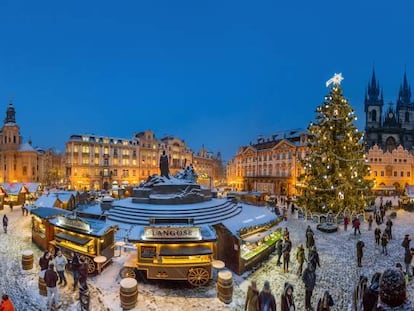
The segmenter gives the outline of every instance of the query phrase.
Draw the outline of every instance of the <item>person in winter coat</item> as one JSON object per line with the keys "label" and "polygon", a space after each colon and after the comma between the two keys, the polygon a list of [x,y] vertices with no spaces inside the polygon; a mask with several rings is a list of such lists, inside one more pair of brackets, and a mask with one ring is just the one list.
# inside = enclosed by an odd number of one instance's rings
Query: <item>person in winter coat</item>
{"label": "person in winter coat", "polygon": [[4,214],[3,219],[3,225],[4,233],[7,233],[8,222],[8,218],[6,214]]}
{"label": "person in winter coat", "polygon": [[13,304],[11,300],[6,293],[2,295],[2,300],[0,304],[0,311],[15,311],[14,305]]}
{"label": "person in winter coat", "polygon": [[294,304],[293,290],[293,286],[289,283],[285,283],[285,285],[283,293],[281,295],[281,311],[295,311],[296,309],[295,302]]}
{"label": "person in winter coat", "polygon": [[257,288],[256,281],[252,281],[248,288],[245,304],[245,311],[260,311],[259,307],[259,292]]}
{"label": "person in winter coat", "polygon": [[388,235],[389,239],[392,239],[392,229],[393,223],[389,217],[386,223],[386,226],[388,230]]}
{"label": "person in winter coat", "polygon": [[363,249],[365,245],[363,241],[359,240],[356,244],[356,248],[357,262],[358,267],[362,267],[362,265]]}
{"label": "person in winter coat", "polygon": [[379,213],[379,212],[375,214],[375,220],[378,227],[382,222],[381,221],[381,217]]}
{"label": "person in winter coat", "polygon": [[311,301],[312,295],[316,282],[316,276],[315,272],[309,264],[305,269],[302,275],[302,281],[304,282],[305,288],[305,305],[306,311],[312,311],[313,309],[311,305]]}
{"label": "person in winter coat", "polygon": [[410,249],[405,249],[404,260],[405,265],[406,269],[406,273],[410,278],[412,274],[411,270],[411,266],[412,256]]}
{"label": "person in winter coat", "polygon": [[388,236],[386,232],[385,231],[382,235],[381,239],[382,253],[386,255],[388,255],[387,248],[388,240]]}
{"label": "person in winter coat", "polygon": [[260,311],[276,311],[276,300],[273,294],[271,293],[269,281],[264,281],[264,286],[262,290],[259,295],[259,301]]}
{"label": "person in winter coat", "polygon": [[297,275],[301,276],[302,275],[303,265],[304,261],[306,260],[305,256],[305,252],[302,244],[300,244],[297,249],[296,258],[298,262],[299,266],[297,271]]}
{"label": "person in winter coat", "polygon": [[369,231],[372,230],[373,217],[371,213],[368,218],[368,229]]}
{"label": "person in winter coat", "polygon": [[47,304],[49,309],[51,308],[53,303],[56,306],[60,305],[59,304],[59,293],[57,287],[58,275],[54,269],[54,264],[50,263],[48,268],[45,273],[44,277],[47,289]]}
{"label": "person in winter coat", "polygon": [[381,277],[379,287],[379,305],[377,310],[383,311],[387,311],[391,310],[396,311],[412,311],[412,305],[411,301],[407,297],[407,292],[404,277],[402,272],[395,268],[390,268],[385,270]]}
{"label": "person in winter coat", "polygon": [[317,307],[317,311],[330,311],[330,309],[334,304],[334,303],[333,299],[328,290],[325,290],[325,291],[322,297],[319,299]]}
{"label": "person in winter coat", "polygon": [[287,238],[285,238],[282,251],[283,255],[283,272],[286,273],[288,272],[289,268],[290,257],[290,253],[292,246],[292,245],[291,241]]}
{"label": "person in winter coat", "polygon": [[372,277],[370,286],[369,287],[365,292],[363,295],[363,310],[376,310],[376,307],[378,302],[379,292],[379,285],[381,274],[382,273],[376,272]]}
{"label": "person in winter coat", "polygon": [[87,281],[88,270],[88,266],[86,258],[82,256],[83,257],[80,257],[79,277],[79,281],[80,289],[85,290],[88,288],[86,281]]}
{"label": "person in winter coat", "polygon": [[308,249],[315,245],[314,234],[310,226],[308,226],[306,232],[306,246]]}
{"label": "person in winter coat", "polygon": [[377,226],[375,230],[374,231],[375,237],[375,241],[376,245],[378,245],[379,247],[380,243],[381,235],[381,231],[379,227]]}
{"label": "person in winter coat", "polygon": [[320,264],[319,255],[317,251],[316,246],[312,246],[314,247],[311,247],[309,252],[308,259],[308,264],[311,268],[312,269],[316,271],[316,266],[321,267]]}
{"label": "person in winter coat", "polygon": [[287,227],[285,227],[285,230],[283,234],[283,239],[286,240],[290,240],[290,234]]}
{"label": "person in winter coat", "polygon": [[358,232],[361,236],[360,227],[360,222],[358,218],[356,217],[355,217],[352,222],[352,223],[354,230],[354,234],[355,236],[357,232],[358,230]]}
{"label": "person in winter coat", "polygon": [[367,289],[368,278],[363,275],[361,275],[357,286],[354,290],[353,295],[353,310],[355,311],[359,311],[364,309],[362,309],[363,301],[363,297]]}
{"label": "person in winter coat", "polygon": [[76,252],[72,252],[72,256],[69,261],[69,262],[73,276],[74,283],[73,288],[73,290],[75,290],[78,284],[79,278],[79,271],[80,263],[78,254]]}
{"label": "person in winter coat", "polygon": [[401,245],[403,247],[404,247],[405,250],[410,250],[410,244],[411,240],[409,234],[406,234]]}
{"label": "person in winter coat", "polygon": [[347,231],[347,228],[349,224],[349,218],[350,217],[346,216],[344,218],[344,231]]}
{"label": "person in winter coat", "polygon": [[45,250],[43,255],[39,260],[39,264],[41,271],[45,271],[49,268],[49,264],[52,259],[51,260],[51,256],[49,252],[49,251]]}
{"label": "person in winter coat", "polygon": [[283,243],[282,239],[279,239],[276,244],[276,253],[278,257],[277,260],[277,266],[280,266],[281,265],[281,261],[280,261],[282,254],[283,247]]}
{"label": "person in winter coat", "polygon": [[65,258],[62,253],[60,249],[57,253],[57,255],[54,260],[56,270],[59,276],[59,285],[63,283],[63,287],[67,285],[67,281],[65,275],[65,269],[67,262],[66,256]]}

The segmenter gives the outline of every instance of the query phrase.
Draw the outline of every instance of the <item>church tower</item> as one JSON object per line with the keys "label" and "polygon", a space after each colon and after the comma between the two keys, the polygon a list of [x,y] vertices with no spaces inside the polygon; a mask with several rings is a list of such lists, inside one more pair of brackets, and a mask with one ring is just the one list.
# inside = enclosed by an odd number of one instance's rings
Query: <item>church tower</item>
{"label": "church tower", "polygon": [[406,73],[404,73],[403,82],[399,90],[397,101],[397,112],[400,123],[402,128],[405,129],[410,130],[414,129],[414,107],[411,101],[411,90],[409,85],[407,79]]}
{"label": "church tower", "polygon": [[365,96],[364,107],[365,107],[366,123],[365,129],[366,137],[367,147],[370,147],[376,144],[380,144],[382,139],[379,130],[382,125],[382,112],[384,102],[383,97],[382,91],[380,91],[380,87],[375,75],[375,70],[373,69],[371,81],[368,85]]}
{"label": "church tower", "polygon": [[13,104],[12,100],[10,100],[9,105],[6,112],[6,117],[1,131],[0,138],[0,151],[11,150],[18,150],[22,142],[22,138],[20,135],[20,129],[16,122],[15,115],[16,113]]}

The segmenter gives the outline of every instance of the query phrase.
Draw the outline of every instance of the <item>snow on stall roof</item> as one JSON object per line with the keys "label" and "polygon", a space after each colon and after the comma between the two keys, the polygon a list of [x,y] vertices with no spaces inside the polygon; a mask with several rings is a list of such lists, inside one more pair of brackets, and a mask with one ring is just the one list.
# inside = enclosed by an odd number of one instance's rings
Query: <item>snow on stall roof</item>
{"label": "snow on stall roof", "polygon": [[41,195],[34,203],[34,205],[37,207],[54,207],[54,206],[56,202],[57,201],[61,199],[53,195]]}
{"label": "snow on stall roof", "polygon": [[17,195],[18,194],[21,192],[23,185],[23,183],[2,183],[1,185],[7,194]]}
{"label": "snow on stall roof", "polygon": [[40,183],[37,183],[25,182],[24,185],[30,194],[31,193],[36,193],[39,189]]}
{"label": "snow on stall roof", "polygon": [[[115,225],[113,225],[109,224],[104,221],[91,218],[82,217],[78,217],[82,220],[90,224],[91,232],[88,233],[89,235],[99,237],[104,235],[107,230],[108,230]],[[53,218],[55,219],[51,219],[48,221],[58,227],[62,227],[59,222],[58,218]]]}
{"label": "snow on stall roof", "polygon": [[278,216],[265,207],[261,207],[252,205],[245,204],[241,204],[242,206],[242,212],[235,216],[222,222],[225,227],[235,235],[238,235],[237,231],[242,228],[247,227],[258,225],[262,225],[278,219]]}
{"label": "snow on stall roof", "polygon": [[35,215],[43,219],[54,217],[58,215],[63,215],[68,214],[71,212],[69,211],[64,209],[53,207],[40,207],[36,208],[30,209],[31,214]]}

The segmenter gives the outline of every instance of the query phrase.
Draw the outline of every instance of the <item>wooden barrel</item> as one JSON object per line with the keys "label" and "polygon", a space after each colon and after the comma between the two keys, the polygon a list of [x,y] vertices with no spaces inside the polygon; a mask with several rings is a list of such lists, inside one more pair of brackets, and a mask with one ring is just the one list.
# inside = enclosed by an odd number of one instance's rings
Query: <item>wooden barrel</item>
{"label": "wooden barrel", "polygon": [[46,284],[44,278],[39,277],[38,285],[39,289],[39,294],[43,296],[47,296],[47,289]]}
{"label": "wooden barrel", "polygon": [[137,302],[138,294],[138,285],[136,279],[132,278],[125,278],[121,280],[120,285],[120,294],[121,308],[124,310],[129,310],[134,308]]}
{"label": "wooden barrel", "polygon": [[232,272],[230,271],[220,271],[218,274],[217,286],[218,296],[219,300],[227,304],[231,303],[232,301],[233,289],[233,281]]}
{"label": "wooden barrel", "polygon": [[34,256],[33,255],[33,251],[29,250],[24,250],[22,253],[22,269],[25,270],[31,270],[33,267]]}

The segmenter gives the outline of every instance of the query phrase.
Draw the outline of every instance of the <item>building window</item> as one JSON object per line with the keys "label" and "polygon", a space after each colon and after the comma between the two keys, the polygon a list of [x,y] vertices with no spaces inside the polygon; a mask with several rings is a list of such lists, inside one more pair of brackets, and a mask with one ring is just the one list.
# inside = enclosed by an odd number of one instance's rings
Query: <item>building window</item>
{"label": "building window", "polygon": [[407,171],[407,177],[410,177],[410,171]]}
{"label": "building window", "polygon": [[398,173],[397,175],[397,171],[394,171],[394,177],[397,177]]}
{"label": "building window", "polygon": [[99,158],[97,157],[96,156],[94,161],[95,165],[99,165]]}
{"label": "building window", "polygon": [[400,173],[401,178],[402,177],[404,177],[404,174],[402,170]]}
{"label": "building window", "polygon": [[136,174],[136,170],[132,170],[132,176],[134,176],[135,178]]}
{"label": "building window", "polygon": [[27,174],[27,166],[23,166],[23,175],[26,176]]}
{"label": "building window", "polygon": [[89,146],[82,146],[82,153],[89,153],[90,151],[90,150]]}
{"label": "building window", "polygon": [[89,158],[85,157],[83,157],[82,160],[82,164],[84,165],[88,165],[89,163]]}
{"label": "building window", "polygon": [[117,176],[117,169],[114,169],[113,171],[113,175],[116,176]]}
{"label": "building window", "polygon": [[384,174],[384,171],[381,171],[381,175],[383,178]]}

